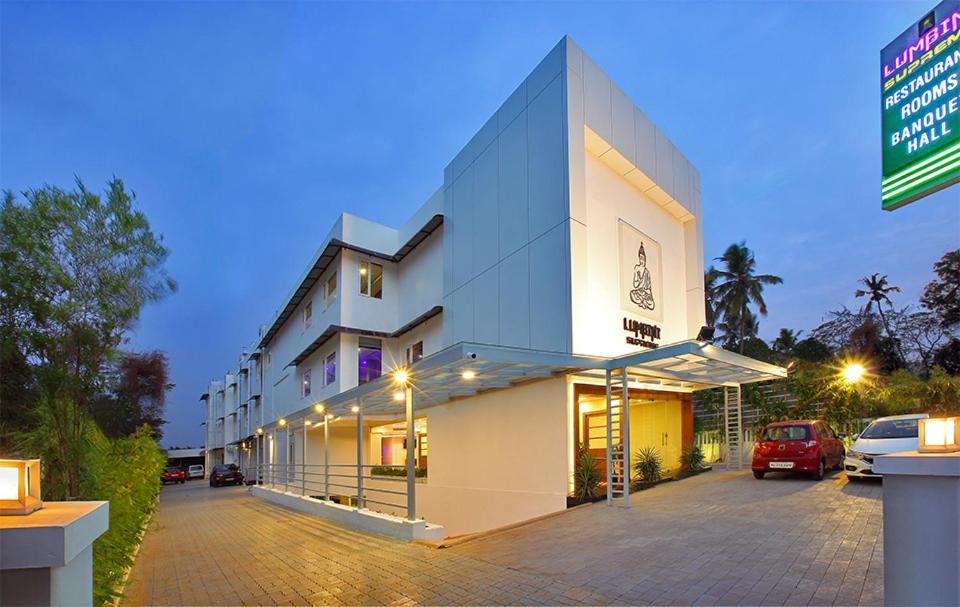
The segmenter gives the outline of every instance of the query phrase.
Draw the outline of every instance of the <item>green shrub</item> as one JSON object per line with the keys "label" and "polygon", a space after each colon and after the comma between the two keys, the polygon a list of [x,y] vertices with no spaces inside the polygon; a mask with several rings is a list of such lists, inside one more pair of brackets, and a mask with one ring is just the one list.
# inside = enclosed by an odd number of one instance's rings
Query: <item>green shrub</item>
{"label": "green shrub", "polygon": [[691,472],[699,470],[703,467],[704,459],[704,455],[701,449],[695,445],[692,445],[682,453],[680,462],[681,464],[681,468],[685,471]]}
{"label": "green shrub", "polygon": [[599,495],[599,488],[602,481],[602,473],[597,469],[596,460],[585,448],[580,447],[578,451],[575,463],[574,478],[574,497],[581,500],[591,499]]}
{"label": "green shrub", "polygon": [[[373,466],[371,469],[371,475],[377,476],[406,477],[406,468],[402,466]],[[415,467],[415,478],[423,478],[427,477],[427,467]]]}
{"label": "green shrub", "polygon": [[89,448],[82,486],[83,499],[109,501],[109,529],[93,543],[94,604],[99,605],[110,604],[122,591],[122,584],[127,570],[133,563],[135,550],[139,544],[140,537],[155,509],[160,489],[159,479],[167,460],[154,441],[151,428],[145,425],[127,438],[107,439],[94,424],[89,424],[88,437]]}
{"label": "green shrub", "polygon": [[635,454],[633,468],[636,475],[641,482],[648,483],[653,483],[659,481],[662,477],[662,459],[658,450],[653,447],[645,447],[638,450]]}

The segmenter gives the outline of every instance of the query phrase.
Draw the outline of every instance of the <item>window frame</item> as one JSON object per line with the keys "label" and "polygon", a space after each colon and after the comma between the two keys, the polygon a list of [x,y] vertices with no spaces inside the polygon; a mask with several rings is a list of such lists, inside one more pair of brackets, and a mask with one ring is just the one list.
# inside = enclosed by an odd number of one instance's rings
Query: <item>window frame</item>
{"label": "window frame", "polygon": [[[360,260],[358,266],[359,296],[382,300],[383,298],[383,286],[384,266],[369,260]],[[374,276],[375,272],[379,272],[379,291],[374,294]]]}
{"label": "window frame", "polygon": [[[323,358],[323,368],[322,381],[323,387],[327,387],[336,383],[336,378],[337,372],[336,367],[337,361],[336,363],[337,352],[333,351]],[[332,359],[332,379],[330,373],[331,367],[330,367]]]}
{"label": "window frame", "polygon": [[301,398],[306,398],[312,395],[312,369],[309,368],[302,371],[300,375],[301,392]]}
{"label": "window frame", "polygon": [[310,327],[312,323],[312,317],[313,311],[312,300],[308,300],[305,305],[302,311],[303,328],[306,329]]}

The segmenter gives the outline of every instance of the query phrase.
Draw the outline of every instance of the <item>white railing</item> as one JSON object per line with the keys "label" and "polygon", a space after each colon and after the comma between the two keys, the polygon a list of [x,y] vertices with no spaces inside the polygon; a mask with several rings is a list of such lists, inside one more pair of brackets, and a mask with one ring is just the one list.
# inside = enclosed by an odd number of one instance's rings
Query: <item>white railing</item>
{"label": "white railing", "polygon": [[288,464],[265,464],[253,467],[254,483],[283,492],[359,508],[378,511],[415,520],[415,488],[413,489],[414,499],[409,499],[411,487],[415,485],[416,479],[403,475],[374,474],[374,469],[407,471],[403,465],[386,466],[382,465],[330,464],[311,464],[292,463]]}

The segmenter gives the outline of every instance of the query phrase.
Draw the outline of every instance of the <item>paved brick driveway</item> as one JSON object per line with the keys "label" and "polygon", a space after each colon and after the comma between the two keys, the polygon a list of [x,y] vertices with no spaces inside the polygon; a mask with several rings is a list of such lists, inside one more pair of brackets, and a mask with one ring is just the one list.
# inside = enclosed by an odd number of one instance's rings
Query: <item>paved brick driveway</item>
{"label": "paved brick driveway", "polygon": [[375,604],[744,604],[881,605],[882,579],[880,485],[848,483],[840,477],[817,483],[801,479],[771,478],[758,482],[748,475],[712,472],[683,482],[666,484],[634,496],[632,509],[590,506],[509,531],[441,550],[357,532],[261,502],[241,488],[210,489],[200,482],[164,488],[159,512],[145,540],[132,573],[125,602],[132,605]]}

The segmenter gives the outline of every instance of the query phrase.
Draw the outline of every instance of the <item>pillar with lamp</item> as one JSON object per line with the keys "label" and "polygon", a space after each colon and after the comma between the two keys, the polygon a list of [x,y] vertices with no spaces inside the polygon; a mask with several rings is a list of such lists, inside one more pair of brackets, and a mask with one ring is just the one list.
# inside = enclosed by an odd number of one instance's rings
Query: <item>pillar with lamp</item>
{"label": "pillar with lamp", "polygon": [[875,457],[873,470],[883,476],[884,601],[889,605],[960,605],[960,473],[960,416],[918,419],[918,450]]}
{"label": "pillar with lamp", "polygon": [[0,563],[0,605],[65,605],[88,606],[93,604],[93,567],[92,544],[109,527],[109,504],[103,501],[42,502],[40,494],[40,459],[0,459],[0,549],[4,553]]}

